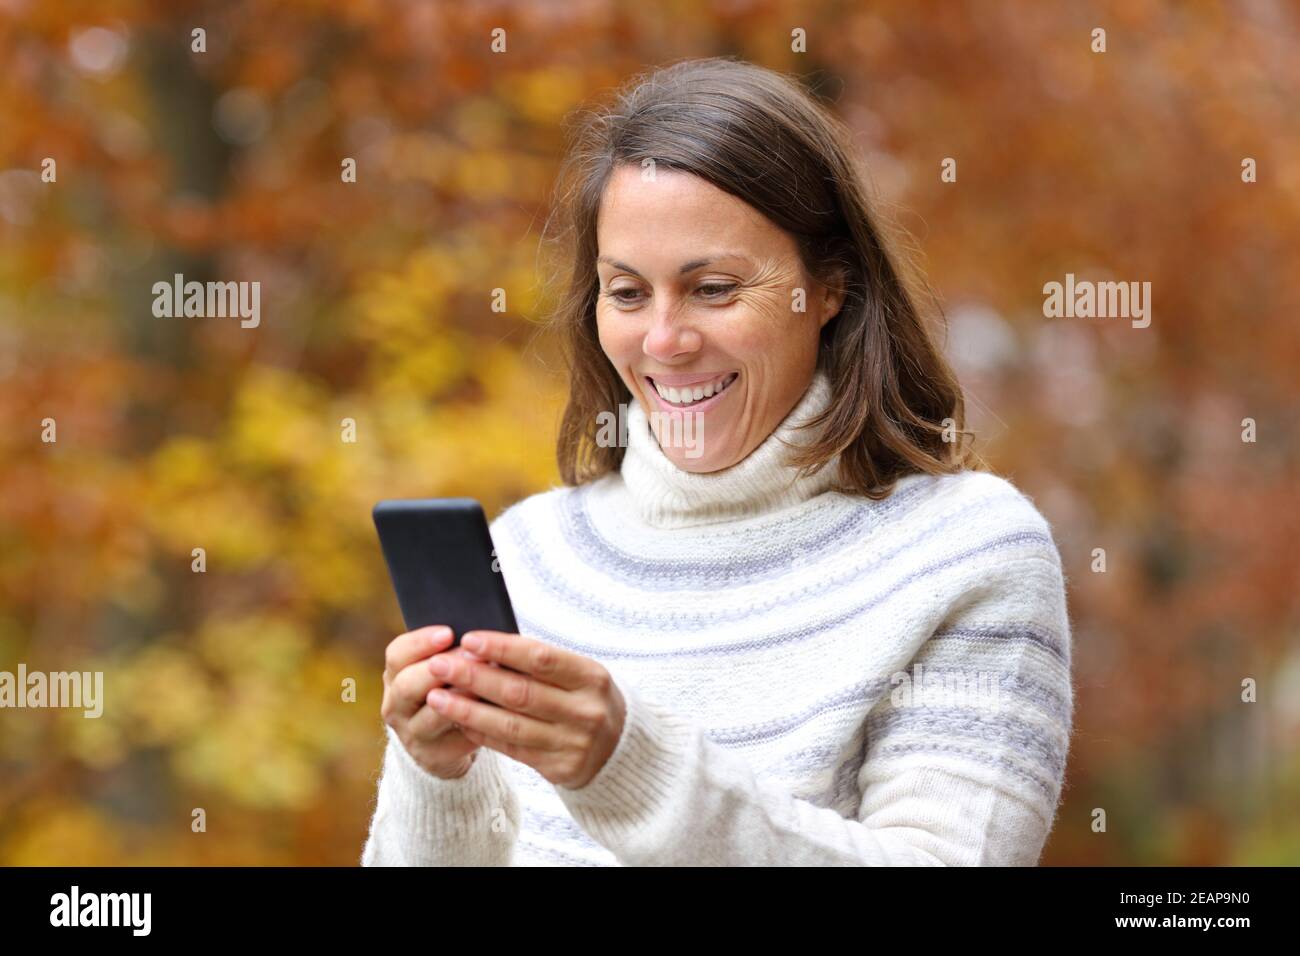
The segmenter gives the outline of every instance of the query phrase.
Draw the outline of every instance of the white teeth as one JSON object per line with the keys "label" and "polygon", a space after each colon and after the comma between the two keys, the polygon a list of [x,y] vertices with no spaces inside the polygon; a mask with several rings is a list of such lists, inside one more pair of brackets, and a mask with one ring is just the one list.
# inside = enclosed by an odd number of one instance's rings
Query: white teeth
{"label": "white teeth", "polygon": [[700,385],[680,388],[666,387],[654,382],[655,389],[664,400],[670,403],[685,406],[712,396],[722,391],[736,378],[738,373],[730,373],[711,382]]}

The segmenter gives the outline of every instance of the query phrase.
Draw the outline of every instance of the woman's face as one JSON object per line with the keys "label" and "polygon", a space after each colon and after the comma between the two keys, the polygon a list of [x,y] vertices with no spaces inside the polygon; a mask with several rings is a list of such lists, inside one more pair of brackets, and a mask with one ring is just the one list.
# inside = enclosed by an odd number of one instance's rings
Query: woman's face
{"label": "woman's face", "polygon": [[643,179],[639,167],[620,166],[614,171],[602,197],[597,224],[600,290],[597,313],[599,339],[603,350],[650,419],[665,454],[681,469],[702,474],[737,464],[767,438],[801,398],[815,370],[820,328],[838,312],[843,296],[817,285],[804,271],[794,239],[747,204],[692,174],[658,170],[653,181]]}

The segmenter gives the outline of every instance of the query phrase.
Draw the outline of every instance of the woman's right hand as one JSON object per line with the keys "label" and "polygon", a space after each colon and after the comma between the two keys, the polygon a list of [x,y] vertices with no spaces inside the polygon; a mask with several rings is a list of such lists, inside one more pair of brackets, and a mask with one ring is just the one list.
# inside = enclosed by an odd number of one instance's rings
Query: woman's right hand
{"label": "woman's right hand", "polygon": [[[429,660],[443,652],[480,660],[471,652],[459,646],[448,651],[454,637],[449,627],[438,625],[422,628],[399,635],[385,649],[384,691],[381,713],[386,724],[393,728],[407,752],[420,766],[437,777],[451,779],[464,776],[472,765],[478,745],[465,738],[458,727],[427,704],[427,697],[431,689],[448,686],[429,670]],[[446,687],[450,693],[478,699],[472,692],[452,687]]]}

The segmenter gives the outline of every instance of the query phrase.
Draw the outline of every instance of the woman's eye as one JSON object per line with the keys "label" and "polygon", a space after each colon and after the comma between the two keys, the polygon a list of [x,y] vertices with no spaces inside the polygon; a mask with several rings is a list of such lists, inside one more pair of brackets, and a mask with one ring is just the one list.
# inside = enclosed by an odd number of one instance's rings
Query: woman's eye
{"label": "woman's eye", "polygon": [[709,283],[700,286],[698,291],[704,294],[706,298],[718,298],[731,292],[736,288],[736,284],[714,283]]}
{"label": "woman's eye", "polygon": [[[737,286],[733,283],[706,283],[698,287],[696,291],[707,299],[718,299],[730,294]],[[612,290],[606,290],[602,294],[620,304],[633,304],[642,298],[642,290],[631,288],[624,288]]]}

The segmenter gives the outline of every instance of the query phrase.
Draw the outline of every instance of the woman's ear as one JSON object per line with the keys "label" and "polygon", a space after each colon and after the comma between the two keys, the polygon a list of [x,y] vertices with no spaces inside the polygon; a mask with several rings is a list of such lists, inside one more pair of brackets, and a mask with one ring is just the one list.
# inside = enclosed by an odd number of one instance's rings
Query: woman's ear
{"label": "woman's ear", "polygon": [[840,312],[845,300],[845,295],[846,278],[842,270],[837,270],[827,282],[819,284],[822,297],[822,311],[819,326],[823,327]]}

